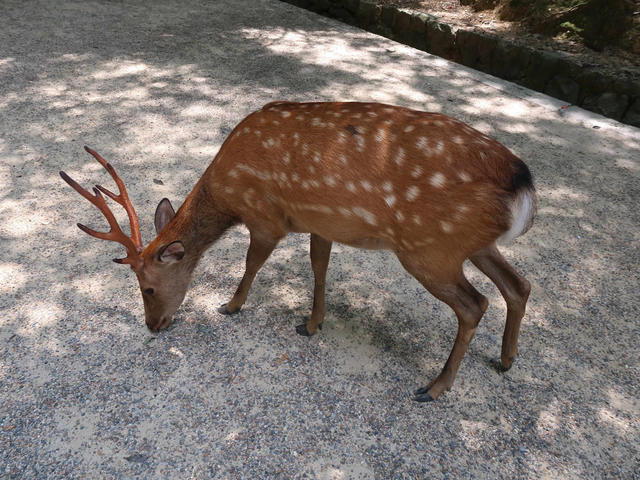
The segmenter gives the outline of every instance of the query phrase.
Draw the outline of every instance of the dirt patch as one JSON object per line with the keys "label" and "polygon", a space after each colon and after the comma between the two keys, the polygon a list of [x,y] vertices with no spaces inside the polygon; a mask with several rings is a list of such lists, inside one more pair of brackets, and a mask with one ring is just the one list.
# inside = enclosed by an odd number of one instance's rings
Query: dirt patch
{"label": "dirt patch", "polygon": [[[554,1],[504,0],[378,0],[378,4],[395,5],[399,8],[424,12],[438,17],[441,22],[456,27],[501,37],[514,43],[541,50],[562,52],[576,62],[604,74],[612,75],[638,81],[640,76],[640,0],[627,0],[604,2],[601,9],[593,7],[585,13],[584,6],[588,4],[601,3],[594,0],[590,2],[561,0]],[[598,16],[606,17],[606,21],[595,24],[589,21]],[[623,5],[615,10],[607,10],[618,4]],[[544,11],[539,7],[548,4]],[[461,1],[471,3],[463,6]]]}

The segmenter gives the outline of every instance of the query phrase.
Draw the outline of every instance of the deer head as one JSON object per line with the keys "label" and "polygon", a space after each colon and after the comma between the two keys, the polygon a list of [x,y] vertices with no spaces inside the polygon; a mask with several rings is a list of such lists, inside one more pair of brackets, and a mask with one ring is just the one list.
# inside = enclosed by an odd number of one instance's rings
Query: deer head
{"label": "deer head", "polygon": [[[157,237],[150,245],[143,249],[137,215],[128,196],[125,186],[113,167],[96,152],[85,146],[85,150],[89,153],[107,170],[118,186],[119,194],[115,194],[100,185],[95,186],[92,194],[83,188],[61,170],[60,176],[67,183],[102,212],[111,228],[107,233],[95,231],[81,224],[77,226],[84,232],[96,238],[118,242],[126,248],[127,257],[112,260],[120,264],[128,264],[137,276],[143,299],[146,325],[153,331],[167,327],[171,322],[173,315],[184,300],[194,262],[185,261],[185,247],[179,238],[171,238],[175,232],[167,231],[165,235],[160,235],[174,217],[175,212],[169,200],[165,198],[158,205],[155,215],[155,226]],[[125,209],[130,221],[131,237],[127,236],[120,227],[102,194],[106,195]]]}

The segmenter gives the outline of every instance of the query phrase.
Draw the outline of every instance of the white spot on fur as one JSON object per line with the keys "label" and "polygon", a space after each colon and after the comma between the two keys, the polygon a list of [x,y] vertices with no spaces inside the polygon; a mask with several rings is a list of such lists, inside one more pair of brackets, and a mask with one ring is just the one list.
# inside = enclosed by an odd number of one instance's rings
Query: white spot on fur
{"label": "white spot on fur", "polygon": [[336,183],[334,177],[330,175],[329,175],[325,177],[324,176],[324,180],[327,185],[332,187],[335,186]]}
{"label": "white spot on fur", "polygon": [[282,159],[285,164],[289,164],[290,162],[290,156],[289,152],[285,152],[285,153],[282,158]]}
{"label": "white spot on fur", "polygon": [[411,176],[414,178],[418,178],[423,172],[423,170],[421,166],[415,166],[412,172],[411,171]]}
{"label": "white spot on fur", "polygon": [[346,155],[342,154],[340,154],[339,159],[340,160],[342,164],[347,165],[347,159]]}
{"label": "white spot on fur", "polygon": [[402,220],[403,222],[405,218],[403,213],[399,211],[397,211],[396,214],[396,219],[401,222]]}
{"label": "white spot on fur", "polygon": [[419,137],[416,143],[416,147],[420,149],[426,149],[428,146],[428,141],[426,137]]}
{"label": "white spot on fur", "polygon": [[377,113],[372,111],[366,113],[372,118],[377,117]]}
{"label": "white spot on fur", "polygon": [[405,198],[409,201],[414,201],[418,196],[420,192],[420,189],[416,186],[412,186],[407,189],[407,190],[405,194]]}
{"label": "white spot on fur", "polygon": [[314,154],[313,159],[316,163],[319,163],[321,160],[321,156],[320,152],[317,152],[317,150]]}
{"label": "white spot on fur", "polygon": [[401,147],[399,147],[398,151],[395,157],[394,156],[394,161],[399,165],[400,165],[404,162],[405,158],[405,153],[403,148]]}
{"label": "white spot on fur", "polygon": [[346,188],[351,192],[355,193],[357,189],[356,188],[354,184],[354,183],[349,181],[349,182],[346,183]]}
{"label": "white spot on fur", "polygon": [[246,172],[255,176],[256,174],[255,170],[252,168],[246,165],[242,164],[237,164],[236,167],[238,169],[246,171]]}
{"label": "white spot on fur", "polygon": [[283,118],[286,118],[290,116],[291,114],[291,112],[287,111],[282,111],[281,114]]}
{"label": "white spot on fur", "polygon": [[234,177],[234,178],[238,176],[238,172],[234,169],[231,169],[228,173],[229,176]]}
{"label": "white spot on fur", "polygon": [[365,138],[362,136],[357,136],[356,139],[356,141],[358,145],[357,147],[358,151],[363,151],[365,146]]}
{"label": "white spot on fur", "polygon": [[412,125],[408,125],[410,126],[405,127],[404,132],[408,133],[414,130],[416,128]]}
{"label": "white spot on fur", "polygon": [[386,181],[382,183],[382,188],[385,192],[389,193],[393,190],[393,186],[391,182],[390,181]]}
{"label": "white spot on fur", "polygon": [[374,135],[377,142],[382,142],[386,140],[387,136],[387,131],[381,128],[379,128],[375,134],[376,135]]}
{"label": "white spot on fur", "polygon": [[459,179],[464,182],[470,182],[472,179],[470,175],[468,173],[464,172],[459,172],[458,175]]}
{"label": "white spot on fur", "polygon": [[341,131],[341,132],[338,133],[338,142],[340,143],[344,143],[346,141],[346,137],[347,138],[345,133]]}
{"label": "white spot on fur", "polygon": [[422,225],[422,222],[419,216],[417,215],[413,215],[412,219],[415,224],[419,226]]}
{"label": "white spot on fur", "polygon": [[373,191],[372,190],[372,187],[370,183],[367,181],[360,181],[360,183],[365,190],[369,192]]}
{"label": "white spot on fur", "polygon": [[350,210],[344,207],[338,207],[338,211],[343,215],[346,216],[350,216],[354,213]]}
{"label": "white spot on fur", "polygon": [[449,223],[442,221],[440,221],[442,230],[446,233],[450,233],[452,231],[452,227]]}
{"label": "white spot on fur", "polygon": [[386,197],[385,196],[385,201],[391,208],[396,202],[396,198],[394,195],[390,195]]}
{"label": "white spot on fur", "polygon": [[363,208],[359,207],[355,207],[351,210],[353,210],[354,214],[360,217],[366,221],[368,223],[372,225],[376,225],[377,223],[375,215],[367,210]]}
{"label": "white spot on fur", "polygon": [[315,172],[315,168],[314,167],[310,165],[309,167],[308,165],[308,171],[312,174],[316,173]]}
{"label": "white spot on fur", "polygon": [[431,177],[429,181],[431,185],[437,188],[443,188],[446,182],[446,178],[442,173],[438,172],[431,176]]}
{"label": "white spot on fur", "polygon": [[453,138],[453,142],[457,144],[461,144],[465,142],[464,141],[462,137],[458,136],[457,136]]}
{"label": "white spot on fur", "polygon": [[310,180],[309,182],[311,186],[315,187],[316,188],[320,186],[319,182],[315,180]]}
{"label": "white spot on fur", "polygon": [[293,173],[291,177],[291,180],[295,182],[299,181],[299,175],[297,173]]}

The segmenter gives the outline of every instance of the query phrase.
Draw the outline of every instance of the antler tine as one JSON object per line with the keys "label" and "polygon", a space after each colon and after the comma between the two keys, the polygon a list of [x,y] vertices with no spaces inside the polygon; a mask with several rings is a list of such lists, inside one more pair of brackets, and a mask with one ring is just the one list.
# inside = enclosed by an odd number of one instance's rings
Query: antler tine
{"label": "antler tine", "polygon": [[60,177],[75,190],[99,209],[103,214],[111,227],[109,233],[95,231],[81,224],[76,224],[80,229],[91,236],[104,240],[115,241],[125,246],[128,256],[124,259],[115,259],[115,263],[129,264],[136,268],[141,266],[142,260],[139,254],[137,246],[133,240],[122,231],[115,217],[109,208],[104,198],[98,189],[94,188],[95,195],[91,194],[72,179],[64,172],[60,171]]}
{"label": "antler tine", "polygon": [[119,195],[114,194],[105,188],[99,185],[96,186],[99,190],[121,205],[125,210],[129,218],[131,233],[131,238],[139,252],[143,249],[140,230],[137,215],[129,197],[123,182],[118,175],[112,165],[105,160],[95,151],[86,146],[85,150],[95,158],[109,173],[118,187]]}

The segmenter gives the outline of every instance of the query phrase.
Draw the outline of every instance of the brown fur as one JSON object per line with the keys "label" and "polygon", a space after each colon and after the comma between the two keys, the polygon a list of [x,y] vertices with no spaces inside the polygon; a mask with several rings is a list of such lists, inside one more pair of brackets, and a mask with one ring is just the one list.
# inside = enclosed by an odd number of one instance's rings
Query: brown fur
{"label": "brown fur", "polygon": [[[222,311],[229,314],[243,306],[253,279],[281,238],[291,231],[312,233],[312,263],[316,282],[313,311],[310,321],[297,329],[302,334],[314,334],[324,319],[324,282],[332,241],[362,248],[393,250],[405,268],[435,296],[451,306],[459,320],[459,333],[443,372],[415,397],[421,401],[437,398],[444,390],[451,387],[467,347],[489,302],[462,275],[462,263],[469,258],[497,284],[507,301],[508,311],[501,361],[504,368],[508,368],[517,352],[517,336],[529,292],[529,283],[514,271],[499,254],[494,242],[512,226],[511,206],[519,192],[526,188],[532,199],[529,224],[536,206],[533,188],[527,166],[499,143],[459,121],[441,114],[420,112],[386,105],[355,103],[329,103],[303,104],[277,101],[246,117],[233,131],[173,219],[162,227],[157,237],[142,253],[143,267],[135,269],[145,301],[146,322],[152,330],[167,326],[184,298],[192,271],[205,250],[229,227],[239,222],[246,224],[251,234],[246,272],[234,296]],[[165,249],[175,241],[185,248],[169,255]],[[159,218],[172,218],[172,211]]]}

